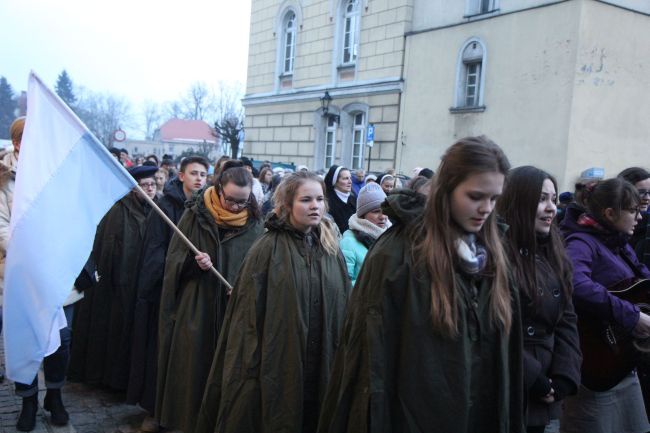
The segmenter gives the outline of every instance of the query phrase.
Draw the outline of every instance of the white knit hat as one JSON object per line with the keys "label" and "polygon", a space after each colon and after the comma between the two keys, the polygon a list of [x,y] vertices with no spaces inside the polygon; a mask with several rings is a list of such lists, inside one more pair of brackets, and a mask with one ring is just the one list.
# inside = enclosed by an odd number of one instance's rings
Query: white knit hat
{"label": "white knit hat", "polygon": [[357,200],[357,208],[356,215],[360,218],[370,211],[379,208],[382,202],[386,199],[386,195],[380,185],[372,181],[360,189]]}

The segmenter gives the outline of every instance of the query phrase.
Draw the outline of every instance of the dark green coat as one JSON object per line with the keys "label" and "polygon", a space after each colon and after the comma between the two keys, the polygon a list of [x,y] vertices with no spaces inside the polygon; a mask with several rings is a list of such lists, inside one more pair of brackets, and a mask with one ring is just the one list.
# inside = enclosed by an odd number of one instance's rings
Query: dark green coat
{"label": "dark green coat", "polygon": [[136,197],[133,193],[129,193],[112,207],[99,224],[96,234],[92,254],[97,266],[97,272],[100,278],[97,284],[85,292],[85,298],[78,304],[73,335],[70,373],[75,379],[94,384],[102,384],[118,390],[126,389],[130,364],[131,334],[135,304],[137,267],[142,244],[146,218],[150,207]]}
{"label": "dark green coat", "polygon": [[234,290],[214,359],[195,433],[259,433],[263,432],[286,433],[300,433],[303,429],[303,405],[308,397],[304,395],[305,366],[310,352],[310,315],[313,311],[313,289],[319,290],[321,343],[318,349],[320,358],[316,411],[312,420],[305,421],[316,426],[318,406],[330,377],[330,369],[338,343],[350,285],[342,254],[328,255],[319,244],[309,248],[305,235],[271,217],[267,224],[268,231],[254,246],[247,257]]}
{"label": "dark green coat", "polygon": [[[432,331],[430,278],[417,270],[412,261],[411,229],[420,222],[425,197],[414,194],[398,193],[388,197],[385,211],[394,224],[374,245],[367,256],[352,295],[330,383],[320,417],[319,432],[452,433],[518,433],[523,431],[522,338],[516,290],[512,289],[513,322],[509,337],[492,329],[488,315],[490,280],[486,276],[475,279],[458,272],[456,277],[461,293],[458,308],[459,338],[445,337]],[[477,288],[477,296],[473,295],[472,285]]]}
{"label": "dark green coat", "polygon": [[[158,372],[155,415],[163,426],[169,429],[179,429],[187,433],[192,431],[199,410],[227,303],[226,289],[214,274],[200,269],[195,260],[195,255],[178,236],[173,235],[167,254],[160,306]],[[261,222],[251,218],[243,228],[235,230],[219,228],[205,206],[202,192],[195,196],[194,202],[188,202],[188,208],[179,221],[178,227],[200,251],[208,253],[216,269],[233,285],[245,256],[253,243],[262,234],[263,226]]]}

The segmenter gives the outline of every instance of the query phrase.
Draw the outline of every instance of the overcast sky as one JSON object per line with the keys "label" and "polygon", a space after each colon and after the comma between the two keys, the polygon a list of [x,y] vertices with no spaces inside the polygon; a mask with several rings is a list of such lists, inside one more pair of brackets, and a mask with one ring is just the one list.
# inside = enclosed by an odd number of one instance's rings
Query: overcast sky
{"label": "overcast sky", "polygon": [[108,92],[131,100],[134,113],[139,113],[140,105],[145,99],[162,102],[177,99],[196,81],[201,81],[214,88],[220,80],[245,82],[246,74],[250,12],[250,0],[65,0],[61,1],[39,0],[0,0],[0,75],[5,76],[16,93],[26,89],[29,71],[34,70],[52,89],[59,73],[65,68],[75,84],[97,92]]}

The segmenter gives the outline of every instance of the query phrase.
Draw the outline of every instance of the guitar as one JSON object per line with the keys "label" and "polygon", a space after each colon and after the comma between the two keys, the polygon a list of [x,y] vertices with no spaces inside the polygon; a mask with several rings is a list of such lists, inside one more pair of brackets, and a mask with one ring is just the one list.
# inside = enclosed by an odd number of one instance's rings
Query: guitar
{"label": "guitar", "polygon": [[[615,386],[635,368],[638,361],[644,352],[650,352],[650,342],[646,340],[638,340],[619,326],[596,319],[586,314],[580,314],[578,321],[578,328],[583,359],[581,373],[583,386],[595,391],[606,391]],[[650,312],[650,280],[637,280],[633,279],[623,281],[608,289],[610,293],[639,307],[641,311],[646,313]]]}

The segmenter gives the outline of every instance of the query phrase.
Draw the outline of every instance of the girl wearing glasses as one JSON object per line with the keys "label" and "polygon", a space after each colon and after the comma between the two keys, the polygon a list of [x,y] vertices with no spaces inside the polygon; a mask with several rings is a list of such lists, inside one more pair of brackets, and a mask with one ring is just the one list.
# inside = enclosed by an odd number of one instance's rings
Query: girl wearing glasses
{"label": "girl wearing glasses", "polygon": [[572,275],[570,263],[566,255],[561,235],[553,222],[557,211],[556,203],[557,195],[556,181],[551,175],[535,167],[525,166],[511,170],[507,177],[506,186],[497,205],[497,213],[510,226],[505,234],[505,245],[511,264],[511,271],[519,285],[524,335],[524,382],[527,395],[527,433],[543,433],[550,420],[560,418],[560,402],[563,398],[576,392],[580,381],[581,356],[576,325],[577,320],[572,301]]}
{"label": "girl wearing glasses", "polygon": [[522,335],[517,292],[509,281],[507,262],[493,210],[510,164],[501,149],[486,137],[468,137],[451,146],[443,156],[428,198],[411,192],[397,192],[389,195],[384,209],[394,225],[376,241],[368,253],[352,294],[330,382],[321,411],[319,429],[320,433],[355,432],[518,433],[523,432]]}
{"label": "girl wearing glasses", "polygon": [[333,230],[323,218],[326,211],[325,184],[315,173],[299,171],[284,178],[275,194],[275,209],[265,224],[268,230],[252,248],[245,260],[234,289],[214,358],[195,433],[297,432],[315,433],[318,420],[320,403],[330,376],[330,369],[338,343],[350,285],[344,261]]}
{"label": "girl wearing glasses", "polygon": [[642,219],[636,226],[634,233],[630,239],[630,244],[635,251],[639,260],[647,266],[650,265],[650,236],[648,232],[649,221],[648,206],[650,203],[650,172],[640,167],[630,167],[619,173],[618,177],[622,178],[634,185],[640,196],[639,207]]}
{"label": "girl wearing glasses", "polygon": [[226,308],[228,297],[227,289],[209,269],[213,265],[230,283],[234,283],[242,263],[250,247],[263,231],[259,210],[255,198],[251,193],[253,180],[252,176],[239,161],[226,161],[214,185],[197,192],[186,204],[186,209],[177,226],[202,253],[196,256],[176,234],[172,238],[167,255],[160,307],[158,373],[155,415],[161,425],[170,430],[194,431],[194,426]]}
{"label": "girl wearing glasses", "polygon": [[583,353],[582,382],[576,396],[565,398],[561,426],[562,433],[594,432],[603,433],[642,433],[650,430],[638,379],[634,371],[622,373],[624,377],[610,389],[598,391],[589,388],[601,388],[588,378],[586,364],[599,360],[585,336],[590,330],[597,335],[606,335],[606,324],[612,324],[626,333],[639,338],[650,338],[650,316],[640,312],[638,307],[612,294],[608,290],[623,282],[643,278],[650,278],[650,273],[644,265],[639,263],[628,241],[640,219],[638,192],[632,184],[620,178],[615,178],[599,182],[582,190],[586,209],[582,211],[576,207],[569,207],[561,226],[565,236],[567,252],[573,266],[573,298],[581,331],[581,345]]}

